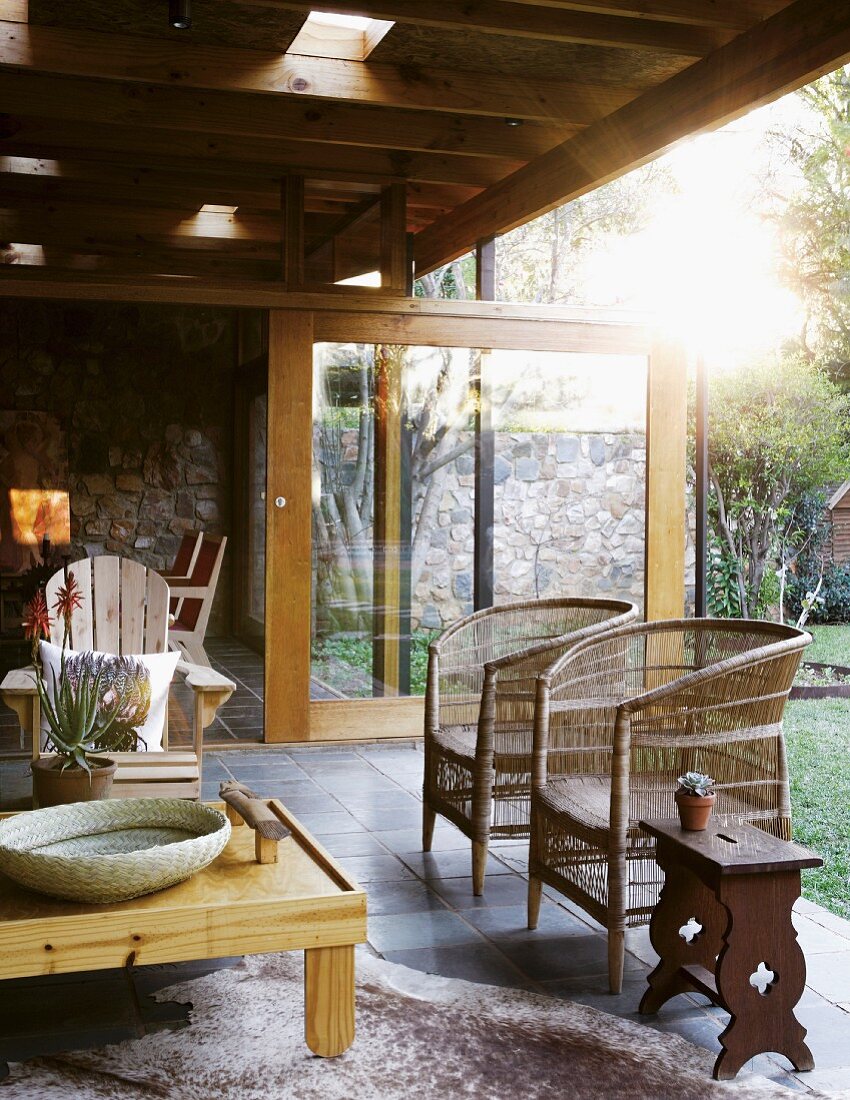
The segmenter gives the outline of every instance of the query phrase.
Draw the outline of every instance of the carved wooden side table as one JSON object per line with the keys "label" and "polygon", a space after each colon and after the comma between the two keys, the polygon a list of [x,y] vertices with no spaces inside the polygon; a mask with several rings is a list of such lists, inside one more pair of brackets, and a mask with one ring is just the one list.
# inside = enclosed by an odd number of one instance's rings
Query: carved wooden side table
{"label": "carved wooden side table", "polygon": [[806,1030],[797,1020],[793,1011],[805,987],[805,960],[791,920],[792,907],[800,894],[800,869],[821,866],[823,860],[798,845],[778,839],[753,826],[727,823],[722,817],[714,817],[705,832],[685,832],[674,819],[641,821],[640,826],[657,840],[657,861],[667,876],[650,925],[650,939],[660,958],[638,1009],[643,1014],[655,1013],[669,999],[683,992],[700,992],[731,1014],[729,1024],[719,1037],[722,1048],[712,1072],[716,1080],[732,1079],[747,1060],[767,1050],[784,1054],[798,1071],[813,1069],[815,1063],[805,1040]]}

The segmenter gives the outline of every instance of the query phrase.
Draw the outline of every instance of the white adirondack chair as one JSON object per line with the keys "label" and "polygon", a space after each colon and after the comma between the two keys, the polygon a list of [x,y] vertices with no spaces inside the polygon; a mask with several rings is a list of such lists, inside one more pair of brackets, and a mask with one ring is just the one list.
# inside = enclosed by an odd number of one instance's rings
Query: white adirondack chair
{"label": "white adirondack chair", "polygon": [[[75,562],[67,568],[74,574],[82,595],[82,606],[73,613],[69,646],[76,650],[94,650],[119,655],[164,653],[168,646],[169,589],[163,577],[139,563],[110,555]],[[194,732],[192,750],[173,751],[168,748],[168,717],[163,730],[162,751],[109,754],[118,764],[111,797],[172,797],[198,799],[201,793],[204,729],[212,723],[218,709],[236,689],[233,682],[207,666],[198,666],[181,661],[176,668],[194,692]],[[33,758],[39,758],[41,717],[34,670],[30,667],[9,672],[0,685],[0,698],[18,714],[24,734],[31,735]],[[58,588],[65,580],[61,570],[52,577],[46,588],[48,607],[52,609]],[[52,623],[52,643],[61,645],[64,625],[61,621]]]}

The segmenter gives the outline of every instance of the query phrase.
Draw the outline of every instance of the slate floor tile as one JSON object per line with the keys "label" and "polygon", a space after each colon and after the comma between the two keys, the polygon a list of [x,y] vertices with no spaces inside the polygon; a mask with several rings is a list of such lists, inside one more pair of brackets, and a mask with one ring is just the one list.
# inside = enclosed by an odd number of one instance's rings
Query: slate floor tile
{"label": "slate floor tile", "polygon": [[587,935],[590,931],[587,925],[570,913],[552,903],[542,903],[538,928],[531,931],[527,926],[527,908],[525,904],[488,907],[463,910],[464,918],[474,925],[486,936],[496,942],[507,940],[516,942],[529,939],[538,939],[549,936]]}
{"label": "slate floor tile", "polygon": [[374,855],[385,854],[385,849],[372,835],[365,832],[354,832],[328,835],[322,836],[322,843],[334,857],[343,861],[353,856]]}
{"label": "slate floor tile", "polygon": [[396,881],[414,878],[413,873],[401,861],[391,854],[374,854],[346,857],[345,864],[345,869],[355,880],[361,884],[380,881]]}
{"label": "slate floor tile", "polygon": [[436,879],[433,884],[434,888],[453,908],[461,910],[472,910],[502,906],[520,906],[527,898],[527,883],[513,875],[492,875],[485,878],[484,893],[479,896],[474,895],[472,877],[457,877]]}
{"label": "slate floor tile", "polygon": [[498,950],[486,944],[479,943],[460,946],[448,946],[384,952],[384,958],[423,972],[494,986],[532,988]]}
{"label": "slate floor tile", "polygon": [[369,918],[368,940],[381,953],[430,947],[481,942],[475,930],[454,913],[447,910],[429,910],[431,911],[389,915],[374,915]]}
{"label": "slate floor tile", "polygon": [[367,908],[370,916],[387,915],[431,911],[448,911],[444,901],[426,884],[417,879],[394,882],[377,882],[367,884]]}
{"label": "slate floor tile", "polygon": [[[373,834],[380,842],[393,851],[401,853],[421,853],[422,847],[422,833],[421,828],[409,828],[396,830],[378,831]],[[469,851],[471,842],[459,831],[450,827],[435,831],[432,844],[432,851]]]}
{"label": "slate floor tile", "polygon": [[298,819],[308,831],[319,837],[341,833],[356,832],[366,832],[364,826],[344,811],[333,812],[312,812],[298,815]]}
{"label": "slate floor tile", "polygon": [[[447,851],[449,852],[403,853],[404,860],[422,879],[429,880],[446,878],[469,877],[471,872],[471,854],[467,851]],[[486,867],[486,875],[510,875],[510,869],[489,856]]]}
{"label": "slate floor tile", "polygon": [[[587,993],[594,993],[607,989],[608,961],[606,940],[602,937],[592,933],[585,936],[571,935],[559,938],[548,936],[536,940],[530,939],[514,942],[500,941],[500,947],[523,972],[536,981],[581,977],[596,979],[587,983]],[[625,971],[631,974],[635,972],[644,973],[647,968],[627,953],[625,961]]]}

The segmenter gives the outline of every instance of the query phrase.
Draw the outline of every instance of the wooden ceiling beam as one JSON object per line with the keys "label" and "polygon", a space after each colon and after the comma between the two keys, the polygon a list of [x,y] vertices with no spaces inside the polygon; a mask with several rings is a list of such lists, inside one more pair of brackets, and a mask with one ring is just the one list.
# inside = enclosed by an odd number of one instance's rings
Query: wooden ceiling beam
{"label": "wooden ceiling beam", "polygon": [[[443,0],[428,5],[420,0],[332,0],[321,8],[339,14],[357,15],[449,30],[469,31],[542,41],[585,44],[618,48],[644,48],[695,57],[709,53],[734,33],[725,29],[612,14],[570,10],[562,7],[539,7],[502,0]],[[241,0],[246,6],[311,11],[316,0]]]}
{"label": "wooden ceiling beam", "polygon": [[157,84],[169,87],[264,94],[282,99],[310,98],[376,106],[584,125],[611,112],[639,92],[639,87],[594,85],[533,80],[507,81],[499,74],[460,71],[290,55],[252,50],[198,45],[191,42],[73,30],[0,21],[0,65],[49,75],[93,78]]}
{"label": "wooden ceiling beam", "polygon": [[436,152],[482,157],[511,155],[520,160],[527,160],[554,146],[576,127],[530,123],[518,127],[506,126],[503,120],[427,112],[306,102],[239,93],[209,92],[73,78],[51,77],[18,70],[0,69],[0,103],[10,114],[31,114],[67,123],[110,124],[166,131],[174,136],[174,152],[180,153],[183,134],[202,132],[272,142],[281,141],[399,149],[414,152]]}
{"label": "wooden ceiling beam", "polygon": [[133,206],[128,208],[68,203],[27,202],[19,199],[14,207],[0,207],[0,241],[39,245],[53,245],[82,251],[108,245],[127,247],[149,244],[182,250],[213,251],[257,259],[273,259],[279,254],[280,221],[271,217],[248,217],[215,213],[193,213]]}
{"label": "wooden ceiling beam", "polygon": [[94,273],[186,276],[271,281],[279,277],[279,261],[247,259],[207,252],[198,254],[148,245],[135,245],[103,247],[98,251],[90,249],[86,251],[51,245],[22,245],[0,246],[0,265],[13,266],[18,269],[45,268],[85,273]]}
{"label": "wooden ceiling beam", "polygon": [[285,170],[302,171],[306,176],[334,180],[373,182],[407,179],[418,182],[485,187],[520,167],[522,159],[472,157],[308,143],[260,141],[224,135],[182,133],[178,142],[169,131],[82,123],[69,126],[58,121],[27,117],[0,117],[0,154],[22,157],[103,161],[109,159],[134,166],[140,162],[153,168],[187,170],[255,172],[258,176]]}
{"label": "wooden ceiling beam", "polygon": [[[173,207],[186,211],[206,204],[237,206],[242,214],[278,212],[280,200],[280,177],[269,177],[267,184],[249,176],[209,176],[203,173],[172,172],[142,168],[136,169],[96,161],[38,160],[0,156],[0,190],[8,204],[13,198],[36,199],[51,202],[77,202],[127,206],[136,203],[146,206]],[[475,189],[420,185],[408,187],[410,210],[422,212],[416,221],[431,220],[469,198]],[[309,184],[306,199],[308,212],[339,215],[370,194],[377,201],[379,189],[358,192],[352,189],[310,191]]]}
{"label": "wooden ceiling beam", "polygon": [[649,161],[685,137],[716,128],[754,108],[774,100],[850,60],[850,5],[828,0],[794,0],[790,5],[708,57],[650,90],[609,116],[465,203],[418,234],[415,243],[416,269],[421,275],[469,250],[479,238],[505,232]]}
{"label": "wooden ceiling beam", "polygon": [[785,4],[786,0],[712,0],[705,2],[690,0],[513,0],[513,2],[533,6],[556,8],[573,11],[580,11],[711,27],[725,27],[731,30],[741,31],[774,14]]}

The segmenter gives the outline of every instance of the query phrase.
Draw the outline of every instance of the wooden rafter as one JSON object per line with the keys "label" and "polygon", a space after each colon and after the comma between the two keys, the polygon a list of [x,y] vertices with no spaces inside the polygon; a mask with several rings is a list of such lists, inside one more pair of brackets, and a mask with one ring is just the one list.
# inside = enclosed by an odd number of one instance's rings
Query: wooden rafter
{"label": "wooden rafter", "polygon": [[415,112],[331,103],[309,104],[296,100],[246,95],[230,92],[209,92],[73,78],[56,78],[20,71],[4,70],[0,72],[0,102],[10,114],[33,114],[56,121],[122,125],[182,133],[209,133],[262,140],[265,144],[284,141],[399,149],[415,152],[439,152],[482,157],[511,155],[525,161],[552,147],[576,127],[531,122],[519,127],[507,127],[502,120],[422,111]]}
{"label": "wooden rafter", "polygon": [[[0,189],[7,203],[18,198],[51,202],[78,202],[126,206],[137,203],[143,206],[177,207],[188,211],[209,204],[238,206],[241,213],[277,212],[280,200],[280,173],[263,177],[252,173],[185,171],[145,166],[129,167],[97,161],[76,161],[65,157],[60,161],[0,156]],[[408,207],[421,218],[432,220],[471,196],[474,189],[449,185],[414,185],[408,185]],[[359,190],[353,187],[333,188],[330,181],[321,181],[324,186],[307,187],[306,212],[340,215],[370,193],[377,200],[381,187],[363,184]]]}
{"label": "wooden rafter", "polygon": [[773,14],[783,6],[784,0],[714,0],[710,2],[694,4],[691,0],[512,0],[514,2],[533,6],[559,8],[565,10],[591,12],[643,19],[653,19],[678,23],[706,26],[724,27],[740,31]]}
{"label": "wooden rafter", "polygon": [[0,127],[0,155],[58,159],[70,155],[73,159],[105,160],[134,164],[141,158],[146,165],[163,168],[196,168],[202,163],[211,173],[221,169],[245,171],[255,166],[259,175],[287,169],[301,170],[306,175],[348,180],[381,181],[393,178],[484,187],[521,166],[523,160],[504,157],[489,158],[336,145],[284,141],[276,142],[219,134],[181,133],[178,141],[170,131],[76,122],[72,127],[59,121],[24,117],[9,120],[4,138]]}
{"label": "wooden rafter", "polygon": [[106,34],[0,21],[0,66],[51,75],[82,77],[158,84],[171,87],[265,94],[282,98],[311,98],[369,105],[498,117],[506,117],[584,125],[612,111],[639,92],[640,87],[592,85],[542,80],[508,82],[497,74],[321,58],[201,45],[135,36]]}
{"label": "wooden rafter", "polygon": [[[602,14],[559,7],[518,4],[505,0],[446,0],[431,4],[416,0],[335,0],[322,8],[344,14],[368,15],[374,18],[450,30],[476,31],[481,33],[546,41],[598,45],[619,48],[646,48],[697,57],[710,52],[735,32],[724,28],[639,18],[617,14]],[[313,0],[243,0],[248,6],[307,11],[312,10]]]}
{"label": "wooden rafter", "polygon": [[486,233],[503,233],[648,161],[684,137],[719,126],[810,81],[850,59],[850,6],[829,0],[797,0],[702,61],[662,83],[472,199],[416,235],[416,269],[420,275],[468,251]]}

